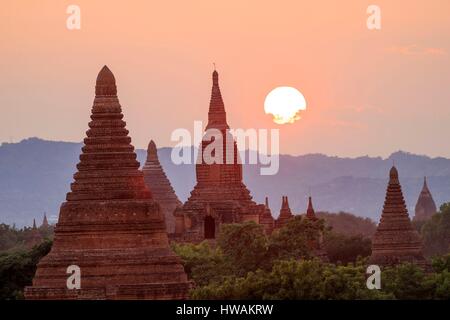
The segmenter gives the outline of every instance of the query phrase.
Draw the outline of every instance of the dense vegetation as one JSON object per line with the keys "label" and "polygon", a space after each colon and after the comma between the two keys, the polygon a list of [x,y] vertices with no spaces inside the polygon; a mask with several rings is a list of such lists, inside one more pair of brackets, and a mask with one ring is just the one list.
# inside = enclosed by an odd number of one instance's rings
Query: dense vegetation
{"label": "dense vegetation", "polygon": [[0,252],[8,251],[12,251],[20,249],[28,249],[38,242],[42,241],[44,239],[51,239],[53,235],[53,227],[51,226],[45,228],[41,227],[41,228],[34,229],[30,227],[25,227],[21,229],[17,229],[15,226],[11,227],[5,224],[0,224]]}
{"label": "dense vegetation", "polygon": [[420,229],[420,232],[422,236],[424,247],[424,251],[427,256],[432,257],[438,255],[442,255],[450,252],[450,203],[446,203],[441,206],[440,212],[436,214],[429,220],[422,225]]}
{"label": "dense vegetation", "polygon": [[[261,227],[255,223],[231,224],[223,226],[216,245],[211,245],[207,242],[196,244],[173,244],[173,248],[182,258],[189,276],[197,285],[191,292],[191,297],[195,299],[450,299],[450,255],[433,259],[433,273],[426,273],[418,266],[408,263],[383,269],[381,276],[382,290],[369,290],[366,286],[366,274],[367,258],[370,254],[370,240],[360,235],[348,236],[331,232],[326,229],[322,220],[314,222],[297,217],[269,237],[265,236]],[[324,262],[314,257],[308,244],[311,239],[318,239],[321,233],[325,233],[324,247],[327,249],[330,262]]]}
{"label": "dense vegetation", "polygon": [[[251,222],[223,225],[215,244],[204,242],[197,244],[172,244],[173,249],[182,258],[186,272],[196,285],[190,296],[196,299],[450,299],[450,255],[444,255],[449,253],[450,235],[450,204],[441,207],[441,211],[430,220],[419,226],[424,241],[425,249],[433,259],[433,273],[424,273],[419,267],[409,264],[405,264],[382,270],[382,290],[368,290],[366,286],[366,270],[367,258],[371,253],[371,241],[364,232],[359,233],[354,230],[371,230],[370,223],[346,214],[331,215],[314,222],[297,216],[285,226],[270,236],[265,235],[261,226]],[[25,228],[20,230],[3,224],[0,228],[0,299],[23,299],[23,288],[31,283],[38,261],[49,252],[51,245],[52,229],[39,229]],[[323,239],[322,246],[327,253],[329,261],[325,263],[315,258],[309,243]],[[354,232],[345,233],[346,225],[352,225],[351,221],[359,221],[357,227],[353,227]],[[39,246],[30,247],[38,234],[42,242]],[[335,229],[329,225],[342,226]]]}
{"label": "dense vegetation", "polygon": [[375,232],[377,226],[374,221],[368,218],[360,217],[349,213],[343,212],[335,213],[321,212],[317,212],[316,215],[319,218],[324,219],[327,226],[332,228],[333,232],[350,236],[361,236],[371,238]]}
{"label": "dense vegetation", "polygon": [[9,299],[19,299],[23,298],[23,290],[25,286],[31,285],[33,277],[35,273],[37,264],[41,258],[47,254],[50,250],[52,242],[51,240],[45,240],[40,244],[35,246],[30,250],[26,250],[20,249],[16,251],[7,253],[8,252],[0,253],[0,300]]}

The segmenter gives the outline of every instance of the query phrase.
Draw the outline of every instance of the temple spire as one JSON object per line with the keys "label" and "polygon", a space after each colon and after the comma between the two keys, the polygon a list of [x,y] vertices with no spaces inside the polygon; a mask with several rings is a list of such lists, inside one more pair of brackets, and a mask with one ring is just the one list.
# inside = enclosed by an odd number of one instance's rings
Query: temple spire
{"label": "temple spire", "polygon": [[157,148],[155,143],[152,139],[149,143],[147,151],[147,161],[152,160],[158,160],[157,152]]}
{"label": "temple spire", "polygon": [[389,182],[387,187],[385,200],[380,220],[375,234],[372,240],[372,254],[369,262],[382,266],[406,262],[418,263],[422,265],[426,264],[422,251],[422,245],[420,237],[416,230],[412,227],[400,184],[398,172],[394,165],[389,172]]}
{"label": "temple spire", "polygon": [[32,226],[33,230],[37,229],[36,222],[34,218],[33,221],[33,228]]}
{"label": "temple spire", "polygon": [[96,85],[95,92],[96,96],[115,96],[117,95],[117,91],[115,78],[113,74],[109,68],[105,65],[101,70],[98,75],[96,81]]}
{"label": "temple spire", "polygon": [[426,176],[424,179],[423,186],[415,207],[415,212],[414,221],[424,221],[431,218],[437,211],[437,208],[431,193],[428,187],[427,180]]}
{"label": "temple spire", "polygon": [[265,198],[265,207],[268,208],[269,208],[269,201],[267,195]]}
{"label": "temple spire", "polygon": [[213,83],[212,87],[210,103],[208,115],[208,123],[206,129],[214,128],[220,130],[229,129],[226,118],[226,114],[223,100],[221,94],[219,83],[219,76],[218,72],[214,69],[212,76]]}
{"label": "temple spire", "polygon": [[44,216],[43,221],[41,226],[45,228],[49,226],[48,220],[47,219],[46,214],[44,211]]}
{"label": "temple spire", "polygon": [[289,206],[288,197],[286,196],[282,196],[282,203],[279,216],[278,217],[276,223],[276,227],[278,228],[284,226],[293,216],[293,215]]}
{"label": "temple spire", "polygon": [[315,220],[317,219],[315,213],[312,202],[312,198],[313,197],[309,196],[308,205],[306,216],[308,219]]}

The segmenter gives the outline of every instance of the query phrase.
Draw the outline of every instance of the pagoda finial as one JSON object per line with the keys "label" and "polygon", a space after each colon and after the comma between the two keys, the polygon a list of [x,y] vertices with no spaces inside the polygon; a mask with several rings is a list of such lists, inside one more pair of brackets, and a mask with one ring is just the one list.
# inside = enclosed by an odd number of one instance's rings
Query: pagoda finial
{"label": "pagoda finial", "polygon": [[398,183],[399,180],[398,175],[398,171],[396,167],[394,166],[393,166],[390,171],[390,182],[393,182]]}
{"label": "pagoda finial", "polygon": [[214,65],[213,78],[213,86],[218,86],[219,84],[219,75],[215,67],[215,63]]}
{"label": "pagoda finial", "polygon": [[155,143],[152,139],[149,143],[147,151],[148,158],[158,157],[157,156],[157,148]]}
{"label": "pagoda finial", "polygon": [[210,129],[212,128],[216,129],[221,130],[229,129],[226,119],[226,114],[223,100],[221,94],[219,83],[219,76],[218,71],[214,69],[212,76],[213,83],[212,88],[209,108],[208,117],[208,124],[206,129]]}
{"label": "pagoda finial", "polygon": [[33,221],[33,228],[32,226],[33,230],[37,229],[36,222],[34,218]]}
{"label": "pagoda finial", "polygon": [[115,78],[113,74],[109,68],[105,65],[100,71],[97,77],[96,82],[96,87],[95,92],[96,96],[113,96],[117,95],[117,90]]}
{"label": "pagoda finial", "polygon": [[267,195],[265,198],[265,207],[268,208],[269,208],[269,201]]}

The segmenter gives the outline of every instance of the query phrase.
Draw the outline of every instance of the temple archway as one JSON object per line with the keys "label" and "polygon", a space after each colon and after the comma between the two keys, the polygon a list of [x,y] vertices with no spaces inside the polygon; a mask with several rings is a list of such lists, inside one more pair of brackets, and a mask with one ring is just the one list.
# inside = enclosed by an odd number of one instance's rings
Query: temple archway
{"label": "temple archway", "polygon": [[214,239],[215,237],[215,220],[214,218],[210,216],[206,216],[204,220],[204,235],[205,239]]}

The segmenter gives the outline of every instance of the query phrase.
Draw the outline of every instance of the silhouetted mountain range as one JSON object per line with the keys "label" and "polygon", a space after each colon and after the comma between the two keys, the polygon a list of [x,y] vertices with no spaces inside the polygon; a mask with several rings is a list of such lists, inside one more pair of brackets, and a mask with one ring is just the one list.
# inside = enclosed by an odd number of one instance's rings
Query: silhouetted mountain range
{"label": "silhouetted mountain range", "polygon": [[[295,213],[303,213],[306,207],[307,196],[311,191],[316,211],[338,212],[343,211],[370,218],[377,222],[381,213],[388,177],[388,172],[394,161],[398,169],[410,216],[414,215],[414,207],[422,186],[424,174],[428,177],[428,184],[438,207],[443,203],[450,201],[450,159],[442,158],[433,158],[402,152],[396,152],[386,159],[378,157],[339,158],[318,154],[311,154],[300,156],[280,155],[280,171],[275,176],[260,176],[259,165],[244,165],[244,179],[254,198],[258,203],[263,203],[265,195],[269,196],[273,216],[278,216],[282,195],[288,195],[291,208]],[[64,200],[74,173],[82,144],[76,143],[47,141],[36,138],[30,138],[17,143],[3,143],[0,147],[0,222],[11,224],[16,223],[17,226],[31,225],[34,217],[40,223],[45,211],[52,222],[56,221],[60,205]],[[160,161],[181,201],[185,201],[195,182],[195,165],[175,165],[170,160],[171,148],[159,148],[158,152]],[[142,165],[146,155],[146,150],[137,150],[138,159]]]}

